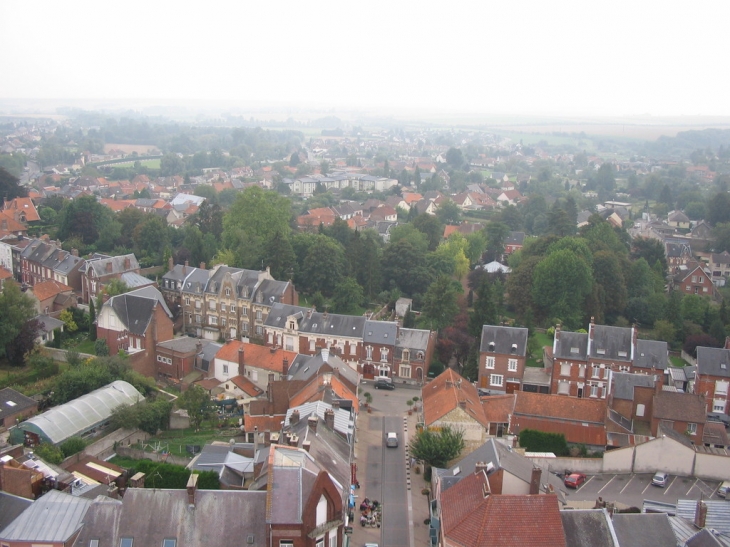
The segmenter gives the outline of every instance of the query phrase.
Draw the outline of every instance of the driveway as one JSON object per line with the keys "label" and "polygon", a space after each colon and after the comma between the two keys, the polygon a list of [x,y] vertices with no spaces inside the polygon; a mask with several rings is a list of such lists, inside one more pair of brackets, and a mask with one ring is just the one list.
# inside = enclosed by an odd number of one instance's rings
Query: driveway
{"label": "driveway", "polygon": [[669,481],[665,489],[651,485],[652,474],[629,474],[621,475],[605,474],[603,475],[589,475],[585,483],[576,490],[567,489],[569,506],[572,502],[591,501],[595,502],[599,497],[608,502],[617,502],[627,506],[641,508],[644,500],[649,500],[667,503],[676,504],[679,499],[722,499],[717,496],[716,491],[719,485],[719,481],[710,481],[689,477],[669,476]]}

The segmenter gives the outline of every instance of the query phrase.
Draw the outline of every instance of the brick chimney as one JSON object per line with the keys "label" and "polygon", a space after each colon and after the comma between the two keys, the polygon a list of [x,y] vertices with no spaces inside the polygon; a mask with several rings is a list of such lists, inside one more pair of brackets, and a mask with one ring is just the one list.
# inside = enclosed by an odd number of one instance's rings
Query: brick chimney
{"label": "brick chimney", "polygon": [[300,415],[298,410],[294,410],[291,414],[289,419],[291,427],[292,426],[296,425],[299,423]]}
{"label": "brick chimney", "polygon": [[131,262],[129,257],[125,257],[124,260],[124,267],[125,271],[129,270],[131,266]]}
{"label": "brick chimney", "polygon": [[189,508],[195,508],[195,494],[197,487],[197,483],[199,475],[194,473],[189,476],[186,488],[187,489],[188,499]]}
{"label": "brick chimney", "polygon": [[329,409],[328,408],[325,412],[324,418],[325,422],[326,425],[329,429],[334,431],[334,421],[335,415],[333,410]]}
{"label": "brick chimney", "polygon": [[529,492],[530,495],[535,495],[540,493],[541,477],[542,472],[541,468],[537,467],[533,467],[531,475],[530,487]]}
{"label": "brick chimney", "polygon": [[589,328],[590,338],[592,340],[594,335],[595,321],[595,320],[594,316],[591,316]]}
{"label": "brick chimney", "polygon": [[174,266],[174,264],[172,256],[168,258],[168,270],[173,270]]}
{"label": "brick chimney", "polygon": [[475,473],[478,473],[482,471],[487,472],[488,472],[489,466],[488,462],[480,461],[475,464]]}
{"label": "brick chimney", "polygon": [[107,261],[106,266],[106,272],[108,273],[112,273],[113,269],[113,265],[111,261]]}
{"label": "brick chimney", "polygon": [[556,340],[560,340],[561,329],[561,325],[562,324],[558,323],[555,328],[555,338]]}
{"label": "brick chimney", "polygon": [[284,377],[288,376],[289,366],[288,356],[287,358],[286,356],[283,358],[282,375]]}
{"label": "brick chimney", "polygon": [[314,416],[310,416],[307,421],[309,429],[314,433],[316,433],[317,429],[318,422],[318,418],[315,414]]}
{"label": "brick chimney", "polygon": [[311,442],[307,440],[302,443],[302,447],[306,452],[310,452],[311,444]]}
{"label": "brick chimney", "polygon": [[187,274],[187,269],[189,265],[189,261],[187,260],[186,259],[182,268],[182,274],[185,275]]}
{"label": "brick chimney", "polygon": [[239,347],[238,352],[238,363],[239,369],[238,374],[240,375],[244,375],[245,370],[244,359],[244,349],[242,343]]}
{"label": "brick chimney", "polygon": [[704,528],[706,524],[707,506],[702,500],[698,500],[696,506],[694,520],[694,524],[699,528]]}

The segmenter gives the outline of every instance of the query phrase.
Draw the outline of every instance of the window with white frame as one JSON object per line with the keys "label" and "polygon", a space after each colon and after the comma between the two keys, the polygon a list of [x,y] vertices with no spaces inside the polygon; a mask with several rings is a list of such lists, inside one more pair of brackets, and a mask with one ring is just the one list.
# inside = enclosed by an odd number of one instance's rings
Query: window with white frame
{"label": "window with white frame", "polygon": [[316,340],[313,339],[309,340],[309,351],[315,351],[315,341]]}
{"label": "window with white frame", "polygon": [[241,326],[242,328],[242,332],[247,333],[248,333],[249,327],[248,323],[244,322],[243,322]]}
{"label": "window with white frame", "polygon": [[230,288],[226,288],[225,290],[225,294],[228,298],[229,297],[231,293]]}
{"label": "window with white frame", "polygon": [[492,356],[487,356],[486,359],[486,368],[489,369],[494,369],[495,367],[495,358]]}
{"label": "window with white frame", "polygon": [[503,375],[492,374],[491,376],[490,374],[490,385],[493,386],[503,386],[504,380],[504,379]]}
{"label": "window with white frame", "polygon": [[248,309],[247,307],[243,307],[241,312],[242,316],[247,317],[248,317]]}
{"label": "window with white frame", "polygon": [[210,316],[209,319],[209,323],[212,325],[216,325],[218,324],[218,320],[217,316]]}
{"label": "window with white frame", "polygon": [[227,365],[223,365],[222,368],[222,372],[227,375],[229,372],[229,366]]}
{"label": "window with white frame", "polygon": [[715,399],[713,402],[713,412],[717,412],[724,413],[725,411],[726,401],[719,399]]}
{"label": "window with white frame", "polygon": [[389,352],[390,351],[386,348],[381,348],[380,353],[381,361],[387,361]]}
{"label": "window with white frame", "polygon": [[200,323],[201,321],[201,315],[195,315],[195,319],[196,323]]}
{"label": "window with white frame", "polygon": [[411,366],[409,365],[400,365],[399,372],[399,376],[403,378],[411,378]]}
{"label": "window with white frame", "polygon": [[598,385],[591,385],[590,388],[590,397],[598,397]]}
{"label": "window with white frame", "polygon": [[230,307],[230,311],[231,313],[235,313],[236,311],[236,304],[231,304]]}
{"label": "window with white frame", "polygon": [[593,366],[592,367],[592,372],[591,377],[594,378],[600,378],[600,367],[599,367],[595,365]]}
{"label": "window with white frame", "polygon": [[687,426],[687,433],[691,435],[695,435],[697,432],[697,424],[695,423],[688,423]]}
{"label": "window with white frame", "polygon": [[165,538],[167,539],[163,539],[162,546],[163,547],[176,547],[176,539],[172,538]]}
{"label": "window with white frame", "polygon": [[226,326],[226,319],[225,317],[221,317],[221,324],[222,326]]}
{"label": "window with white frame", "polygon": [[562,363],[561,364],[560,375],[563,376],[570,376],[570,373],[571,367],[570,363],[564,362]]}
{"label": "window with white frame", "polygon": [[586,369],[586,365],[579,365],[579,376],[580,378],[584,378],[585,377]]}
{"label": "window with white frame", "polygon": [[187,297],[185,299],[185,305],[189,306],[190,304],[190,299],[191,298]]}
{"label": "window with white frame", "polygon": [[221,303],[220,307],[220,311],[222,312],[226,312],[226,305],[225,303]]}
{"label": "window with white frame", "polygon": [[350,355],[356,355],[357,350],[357,346],[354,342],[350,342],[349,345],[349,351]]}
{"label": "window with white frame", "polygon": [[512,372],[516,372],[517,370],[517,359],[509,359],[508,362],[508,371]]}
{"label": "window with white frame", "polygon": [[201,309],[202,305],[201,301],[200,300],[196,300],[195,303],[195,308],[197,309]]}
{"label": "window with white frame", "polygon": [[257,321],[261,321],[262,319],[262,312],[261,310],[257,310],[256,313],[256,319]]}
{"label": "window with white frame", "polygon": [[715,383],[715,395],[727,395],[728,393],[728,389],[730,385],[730,382],[726,381],[718,380]]}
{"label": "window with white frame", "polygon": [[259,325],[257,326],[256,327],[256,334],[257,336],[261,336],[263,333],[263,327]]}
{"label": "window with white frame", "polygon": [[567,381],[560,381],[559,380],[557,393],[561,395],[568,395],[570,390],[570,383]]}
{"label": "window with white frame", "polygon": [[209,300],[209,309],[212,310],[216,310],[216,302],[211,300],[210,302]]}
{"label": "window with white frame", "polygon": [[293,544],[293,540],[279,540],[279,547],[293,547],[294,543]]}
{"label": "window with white frame", "polygon": [[372,356],[373,348],[372,346],[367,346],[366,349],[366,359],[368,360],[372,360]]}
{"label": "window with white frame", "polygon": [[284,348],[288,351],[294,351],[294,346],[293,339],[289,337],[286,337],[285,340],[286,348]]}

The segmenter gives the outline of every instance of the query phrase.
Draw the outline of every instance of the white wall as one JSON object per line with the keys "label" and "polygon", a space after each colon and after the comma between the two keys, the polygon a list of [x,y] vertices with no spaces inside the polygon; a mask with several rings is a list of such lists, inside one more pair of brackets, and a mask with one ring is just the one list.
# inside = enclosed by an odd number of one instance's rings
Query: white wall
{"label": "white wall", "polygon": [[633,465],[634,447],[631,446],[604,452],[603,463],[603,468],[605,473],[630,473]]}
{"label": "white wall", "polygon": [[658,470],[681,476],[691,476],[693,472],[695,454],[693,449],[666,437],[661,437],[635,447],[635,458],[633,472],[638,473],[653,473]]}
{"label": "white wall", "polygon": [[502,492],[503,495],[525,495],[529,494],[530,484],[505,471],[503,472]]}
{"label": "white wall", "polygon": [[536,465],[545,470],[556,472],[561,472],[568,470],[575,472],[580,472],[588,474],[601,474],[604,466],[602,458],[582,458],[560,457],[555,458],[533,457],[528,458]]}
{"label": "white wall", "polygon": [[[697,453],[695,457],[695,469],[694,473],[696,477],[709,479],[722,480],[726,480],[730,479],[730,458],[726,455],[717,454]],[[727,454],[727,450],[721,451]]]}

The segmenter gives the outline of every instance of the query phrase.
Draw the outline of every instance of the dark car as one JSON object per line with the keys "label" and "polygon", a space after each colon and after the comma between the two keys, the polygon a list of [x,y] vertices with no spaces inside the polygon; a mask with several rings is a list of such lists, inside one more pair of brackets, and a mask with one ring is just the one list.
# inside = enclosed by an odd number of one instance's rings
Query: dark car
{"label": "dark car", "polygon": [[572,488],[577,488],[586,481],[586,475],[581,473],[572,473],[565,478],[564,482],[565,486]]}
{"label": "dark car", "polygon": [[381,389],[392,390],[396,387],[392,379],[388,377],[379,377],[375,383],[375,389]]}

